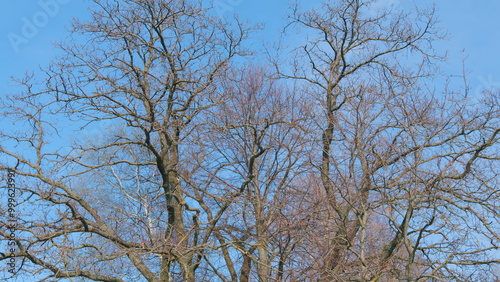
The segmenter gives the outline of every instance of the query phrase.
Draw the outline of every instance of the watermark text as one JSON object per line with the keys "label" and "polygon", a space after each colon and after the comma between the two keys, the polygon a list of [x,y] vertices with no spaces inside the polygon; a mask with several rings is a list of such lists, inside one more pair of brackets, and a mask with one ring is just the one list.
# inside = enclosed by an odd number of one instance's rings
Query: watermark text
{"label": "watermark text", "polygon": [[16,268],[16,262],[15,253],[17,249],[16,245],[16,236],[17,220],[18,216],[16,210],[17,203],[16,196],[15,172],[10,170],[7,175],[7,189],[8,193],[7,210],[7,220],[6,225],[8,237],[7,248],[8,250],[7,255],[8,261],[7,259],[8,271],[10,273],[15,274]]}
{"label": "watermark text", "polygon": [[47,25],[50,19],[54,17],[59,13],[61,5],[66,4],[71,0],[39,0],[38,3],[41,9],[33,14],[31,17],[22,17],[21,20],[22,24],[20,32],[17,33],[13,32],[9,32],[7,36],[12,47],[17,54],[20,50],[21,45],[29,43],[29,40],[33,38],[38,34],[39,30]]}

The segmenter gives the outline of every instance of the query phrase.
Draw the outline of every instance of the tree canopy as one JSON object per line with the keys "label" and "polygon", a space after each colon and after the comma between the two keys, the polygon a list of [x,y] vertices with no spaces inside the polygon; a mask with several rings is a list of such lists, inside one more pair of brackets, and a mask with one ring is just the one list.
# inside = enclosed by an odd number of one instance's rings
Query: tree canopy
{"label": "tree canopy", "polygon": [[327,0],[319,7],[306,10],[291,4],[283,36],[298,29],[300,38],[291,45],[262,52],[248,42],[256,28],[236,18],[229,20],[218,17],[202,0],[93,0],[95,7],[88,22],[75,22],[72,33],[77,40],[58,44],[64,55],[44,70],[44,76],[19,79],[24,90],[1,99],[0,106],[3,125],[0,129],[0,169],[10,178],[9,197],[2,200],[0,239],[8,251],[0,253],[4,278],[33,277],[40,281],[449,281],[499,281],[500,211],[499,171],[500,91],[491,89],[478,96],[443,79],[437,68],[443,60],[432,44],[442,38],[433,9],[418,9],[408,12],[392,9],[373,11],[373,0]]}

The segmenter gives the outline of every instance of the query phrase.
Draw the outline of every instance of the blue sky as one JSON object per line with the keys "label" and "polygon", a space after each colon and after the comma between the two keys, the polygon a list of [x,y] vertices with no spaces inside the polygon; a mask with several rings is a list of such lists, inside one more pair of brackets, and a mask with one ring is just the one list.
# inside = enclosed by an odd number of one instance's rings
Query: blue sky
{"label": "blue sky", "polygon": [[[57,53],[52,43],[63,39],[68,35],[65,31],[73,17],[86,17],[89,0],[44,0],[22,1],[0,0],[0,37],[0,57],[2,64],[0,68],[0,80],[3,85],[10,85],[9,76],[21,76],[27,71],[37,70],[41,66],[47,66]],[[449,65],[444,69],[451,74],[461,74],[461,67],[462,49],[467,57],[467,67],[470,72],[469,80],[473,90],[500,86],[500,56],[497,51],[500,44],[500,1],[494,0],[473,1],[469,0],[442,0],[438,1],[420,0],[419,5],[436,2],[439,17],[441,21],[441,26],[449,31],[450,37],[447,41],[439,43],[438,47],[444,50],[449,50]],[[213,0],[218,8],[220,13],[226,16],[233,12],[237,12],[243,17],[258,22],[263,22],[267,24],[265,31],[261,34],[267,38],[277,38],[278,29],[282,25],[289,0]],[[411,7],[415,0],[378,0],[379,5],[394,5],[402,7]],[[1,94],[13,91],[11,87],[4,87]],[[318,0],[311,0],[303,3],[310,3],[319,2]]]}
{"label": "blue sky", "polygon": [[[3,86],[0,95],[15,91],[15,87],[9,87],[11,76],[21,76],[27,71],[35,71],[41,66],[46,66],[58,53],[52,43],[65,39],[69,35],[65,31],[69,26],[72,18],[79,17],[86,17],[89,0],[23,0],[19,1],[11,0],[0,0],[0,59],[2,63],[0,69],[0,82]],[[469,80],[473,91],[486,90],[495,87],[500,87],[500,56],[498,51],[500,44],[500,0],[484,0],[478,1],[466,0],[379,0],[379,5],[393,5],[403,7],[412,7],[416,1],[422,4],[435,2],[438,9],[437,14],[441,21],[439,25],[448,30],[450,35],[448,40],[441,42],[436,46],[442,50],[449,50],[449,64],[443,68],[450,74],[461,74],[461,69],[462,49],[467,57],[466,67],[470,72]],[[262,22],[266,24],[266,29],[260,34],[268,39],[278,38],[279,27],[283,26],[288,0],[213,0],[218,8],[221,16],[226,16],[234,12],[255,22]],[[310,0],[306,3],[320,2],[318,0]]]}

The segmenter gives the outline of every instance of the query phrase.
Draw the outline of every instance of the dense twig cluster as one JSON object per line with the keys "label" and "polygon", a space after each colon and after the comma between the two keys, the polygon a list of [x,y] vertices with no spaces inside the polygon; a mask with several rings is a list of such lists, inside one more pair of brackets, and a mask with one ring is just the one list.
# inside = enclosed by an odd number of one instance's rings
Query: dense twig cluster
{"label": "dense twig cluster", "polygon": [[[435,94],[424,84],[434,77],[433,64],[442,59],[433,53],[432,42],[438,38],[433,10],[408,13],[393,10],[368,13],[372,2],[357,0],[330,1],[316,10],[303,11],[297,6],[292,7],[286,29],[301,29],[307,37],[285,56],[269,55],[269,65],[244,64],[255,57],[244,44],[252,29],[236,21],[228,22],[217,18],[200,2],[185,0],[150,0],[96,1],[90,22],[75,24],[74,33],[82,35],[86,43],[70,42],[59,46],[67,55],[46,70],[46,81],[37,85],[31,77],[21,81],[27,91],[2,100],[2,112],[6,119],[23,125],[26,130],[1,129],[0,168],[9,172],[8,161],[19,161],[16,169],[20,216],[16,238],[19,273],[45,281],[73,278],[97,281],[480,281],[497,276],[500,200],[498,188],[498,144],[500,128],[500,93],[489,92],[480,97],[445,90]],[[10,237],[2,228],[0,238],[6,242]],[[0,259],[7,260],[13,254],[1,254]],[[2,222],[9,215],[2,209]]]}

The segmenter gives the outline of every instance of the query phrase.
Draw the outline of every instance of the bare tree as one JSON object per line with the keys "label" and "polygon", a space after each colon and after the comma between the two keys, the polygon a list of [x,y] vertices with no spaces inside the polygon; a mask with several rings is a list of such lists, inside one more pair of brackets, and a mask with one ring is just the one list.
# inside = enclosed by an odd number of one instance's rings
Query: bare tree
{"label": "bare tree", "polygon": [[[383,11],[376,15],[369,12],[371,1],[347,0],[336,3],[324,3],[321,8],[301,12],[297,6],[292,10],[290,26],[303,29],[310,39],[303,46],[296,48],[290,71],[283,71],[283,65],[276,63],[277,71],[285,78],[303,81],[307,85],[309,96],[318,101],[318,153],[311,157],[321,180],[322,193],[328,208],[322,211],[323,217],[317,218],[316,245],[319,249],[310,252],[317,262],[311,275],[325,281],[370,281],[395,279],[409,281],[425,279],[468,281],[474,277],[474,268],[484,271],[499,261],[495,257],[499,237],[493,230],[498,227],[498,194],[494,187],[497,170],[492,166],[496,156],[492,150],[498,139],[498,109],[494,104],[497,97],[491,92],[481,102],[475,103],[468,99],[466,90],[461,94],[445,93],[439,96],[421,86],[426,77],[434,76],[428,63],[440,59],[432,53],[431,43],[439,37],[434,28],[435,22],[433,10],[406,14],[395,11]],[[416,66],[405,67],[404,60]],[[406,59],[412,54],[414,59]]]}
{"label": "bare tree", "polygon": [[[76,23],[74,30],[75,36],[81,33],[88,44],[68,43],[59,47],[68,55],[47,71],[48,78],[43,89],[32,88],[32,80],[23,81],[27,93],[12,98],[14,118],[31,123],[31,133],[19,135],[7,132],[2,134],[4,140],[16,140],[25,151],[15,152],[1,148],[2,154],[18,160],[22,164],[16,173],[31,180],[23,189],[32,214],[23,225],[17,243],[20,250],[14,255],[31,263],[25,271],[56,278],[82,277],[102,281],[121,281],[141,278],[151,281],[195,281],[195,274],[207,250],[212,248],[209,235],[203,236],[202,232],[213,232],[210,228],[200,227],[200,212],[189,197],[189,179],[183,179],[182,170],[187,170],[190,132],[199,125],[198,114],[221,100],[217,93],[217,82],[224,73],[232,58],[245,53],[241,46],[248,30],[237,22],[234,27],[210,15],[212,10],[201,7],[203,3],[192,1],[94,1],[97,6],[89,23]],[[89,129],[102,120],[109,120],[114,127],[103,133],[104,137],[86,141],[76,140],[67,155],[48,145],[48,135],[57,133],[59,125],[47,114],[55,114],[56,119],[67,118],[82,130]]]}
{"label": "bare tree", "polygon": [[[214,108],[214,113],[210,119],[213,129],[204,131],[208,138],[199,138],[205,141],[201,148],[214,148],[212,164],[220,167],[214,184],[223,188],[224,194],[220,198],[232,197],[231,205],[226,201],[227,212],[222,215],[221,223],[214,233],[222,246],[227,246],[222,254],[229,277],[222,279],[229,281],[266,281],[281,280],[287,255],[290,251],[290,243],[283,247],[283,236],[288,236],[288,240],[295,242],[295,238],[285,234],[291,228],[283,223],[292,219],[287,217],[290,206],[288,202],[290,193],[295,189],[295,180],[299,178],[303,170],[305,144],[302,136],[304,131],[301,125],[307,118],[301,102],[283,85],[266,73],[265,67],[250,65],[241,69],[235,69],[236,75],[232,75],[232,79],[225,82],[223,87],[227,100]],[[213,214],[217,208],[207,204],[204,208],[207,214]],[[200,186],[209,181],[202,179]],[[222,272],[220,277],[226,277]]]}
{"label": "bare tree", "polygon": [[[14,205],[18,222],[14,230],[0,229],[0,241],[15,246],[13,253],[0,253],[0,261],[16,258],[20,280],[29,276],[41,281],[69,280],[94,281],[481,281],[498,277],[498,263],[500,196],[498,189],[498,146],[500,127],[500,92],[491,91],[478,98],[469,95],[466,80],[463,89],[445,83],[440,91],[427,87],[439,79],[435,67],[440,60],[431,44],[440,37],[432,10],[370,12],[373,1],[345,0],[324,3],[320,8],[304,11],[293,5],[287,29],[298,28],[306,35],[302,45],[285,54],[289,64],[271,58],[276,70],[240,59],[250,53],[243,44],[251,29],[236,20],[226,21],[210,16],[214,12],[200,1],[176,0],[95,0],[91,21],[74,24],[74,41],[59,45],[66,54],[45,71],[46,79],[39,83],[34,76],[19,81],[24,91],[1,100],[2,123],[21,127],[2,126],[0,133],[0,170],[15,174],[18,192]],[[13,217],[8,205],[2,205],[2,223]]]}

